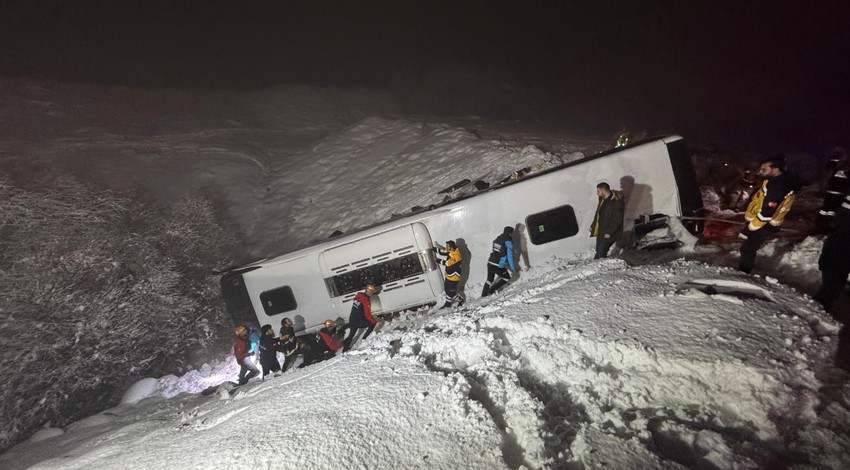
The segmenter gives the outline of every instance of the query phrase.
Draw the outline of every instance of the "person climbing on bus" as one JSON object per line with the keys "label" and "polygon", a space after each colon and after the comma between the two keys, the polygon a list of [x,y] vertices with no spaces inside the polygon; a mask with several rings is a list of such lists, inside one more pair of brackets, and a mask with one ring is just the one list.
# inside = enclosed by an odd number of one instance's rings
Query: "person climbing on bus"
{"label": "person climbing on bus", "polygon": [[349,332],[344,341],[344,347],[343,352],[347,352],[351,348],[352,342],[359,329],[366,328],[366,332],[361,339],[366,339],[373,331],[377,323],[377,319],[373,316],[371,306],[371,298],[375,296],[379,291],[379,286],[373,281],[367,279],[364,291],[357,293],[353,300],[348,324]]}
{"label": "person climbing on bus", "polygon": [[458,287],[461,280],[461,254],[459,249],[454,240],[448,240],[445,247],[437,244],[432,248],[439,258],[441,264],[445,266],[444,283],[445,304],[440,308],[451,308],[456,302],[459,307],[465,302],[458,290]]}
{"label": "person climbing on bus", "polygon": [[492,242],[492,250],[488,260],[487,270],[487,278],[482,291],[482,298],[494,293],[503,286],[511,279],[512,273],[516,270],[513,252],[512,236],[514,231],[513,227],[505,226],[503,232]]}
{"label": "person climbing on bus", "polygon": [[335,324],[334,320],[328,319],[324,323],[322,328],[316,333],[314,342],[310,346],[304,357],[304,361],[298,367],[300,368],[326,360],[335,356],[337,350],[338,350],[344,345],[334,339],[335,328]]}
{"label": "person climbing on bus", "polygon": [[251,360],[251,348],[248,329],[244,326],[237,326],[234,331],[236,338],[234,346],[234,354],[237,362],[240,366],[240,370],[238,384],[243,385],[260,373],[259,369],[255,366]]}

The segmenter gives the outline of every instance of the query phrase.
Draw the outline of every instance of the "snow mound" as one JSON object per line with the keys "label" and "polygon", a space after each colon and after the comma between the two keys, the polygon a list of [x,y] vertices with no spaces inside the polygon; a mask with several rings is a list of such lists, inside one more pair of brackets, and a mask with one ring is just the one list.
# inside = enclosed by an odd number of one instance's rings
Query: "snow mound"
{"label": "snow mound", "polygon": [[138,381],[128,388],[128,389],[124,394],[120,402],[122,404],[135,404],[143,399],[153,395],[157,391],[158,385],[158,380],[154,378],[145,378]]}
{"label": "snow mound", "polygon": [[37,431],[29,438],[28,442],[38,442],[55,437],[60,436],[64,434],[63,430],[59,428],[46,427]]}

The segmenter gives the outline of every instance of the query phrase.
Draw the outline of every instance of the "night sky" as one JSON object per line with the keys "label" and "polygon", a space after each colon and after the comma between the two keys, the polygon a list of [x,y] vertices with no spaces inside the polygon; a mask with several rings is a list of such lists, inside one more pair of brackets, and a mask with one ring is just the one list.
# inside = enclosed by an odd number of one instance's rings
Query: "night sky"
{"label": "night sky", "polygon": [[0,5],[0,73],[9,76],[40,77],[84,82],[152,87],[184,87],[255,88],[287,83],[348,87],[390,88],[403,95],[421,87],[472,101],[463,112],[490,117],[564,122],[584,132],[612,132],[622,127],[651,133],[676,132],[705,143],[819,152],[850,140],[850,1],[748,1],[417,1],[262,1],[21,0]]}

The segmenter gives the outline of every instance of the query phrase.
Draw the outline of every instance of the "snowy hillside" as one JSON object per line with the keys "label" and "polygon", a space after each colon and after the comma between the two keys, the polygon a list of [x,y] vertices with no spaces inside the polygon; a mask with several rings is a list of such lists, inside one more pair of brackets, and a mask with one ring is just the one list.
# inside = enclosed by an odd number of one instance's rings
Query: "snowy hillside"
{"label": "snowy hillside", "polygon": [[[572,466],[626,468],[776,468],[839,468],[848,466],[848,387],[844,385],[842,400],[824,399],[822,377],[836,343],[837,324],[824,317],[818,306],[768,279],[740,275],[732,270],[681,261],[656,266],[630,267],[618,260],[559,260],[527,271],[523,279],[493,298],[475,300],[463,310],[412,313],[395,320],[347,355],[263,381],[255,380],[232,394],[223,389],[209,397],[197,394],[206,387],[237,376],[232,356],[190,374],[140,383],[125,396],[125,404],[61,429],[47,429],[0,457],[5,469],[22,468],[49,457],[35,468],[196,468],[248,466],[274,468],[283,463],[328,468],[568,468]],[[771,300],[704,294],[680,285],[694,279],[713,279],[763,294]]]}
{"label": "snowy hillside", "polygon": [[[126,393],[121,406],[101,395],[86,404],[101,412],[78,421],[55,414],[32,438],[0,455],[0,468],[191,468],[299,465],[321,468],[639,468],[848,468],[850,388],[846,373],[832,366],[841,327],[805,295],[816,283],[816,259],[823,241],[811,236],[797,244],[777,239],[762,249],[755,277],[729,269],[738,261],[734,243],[652,253],[617,252],[623,258],[590,262],[591,253],[521,269],[519,279],[497,296],[479,300],[473,291],[463,310],[406,313],[345,355],[229,392],[225,386],[208,397],[199,392],[237,376],[233,355],[205,349],[199,370],[141,380]],[[244,260],[275,254],[327,238],[334,230],[349,231],[443,199],[437,192],[461,179],[498,181],[521,167],[540,169],[605,149],[607,141],[522,124],[465,118],[401,117],[383,94],[293,87],[249,92],[101,89],[72,85],[2,81],[0,171],[18,191],[27,191],[40,174],[74,175],[92,187],[136,191],[166,209],[192,195],[213,200],[242,232]],[[27,366],[49,357],[57,325],[73,310],[82,320],[71,327],[86,332],[94,343],[109,336],[132,353],[139,345],[180,340],[180,334],[147,337],[120,329],[122,318],[149,318],[146,304],[97,292],[104,284],[90,283],[96,297],[117,315],[116,323],[86,322],[85,295],[38,315],[38,331]],[[215,323],[207,335],[228,343],[230,328],[219,311],[192,311],[200,324]],[[144,293],[157,270],[120,266]],[[682,284],[706,279],[733,289],[732,293],[709,295]],[[8,410],[16,399],[45,405],[37,390],[11,389]],[[134,199],[126,200],[121,234],[133,236]],[[1,311],[4,328],[31,320],[8,306]],[[92,259],[68,256],[63,266],[70,279]],[[75,341],[67,347],[77,357],[98,356],[96,347],[82,351]],[[211,285],[213,262],[193,268]],[[14,359],[22,348],[4,343],[0,355]],[[0,287],[11,286],[11,270],[0,270]],[[20,438],[21,429],[3,429],[3,440]],[[228,260],[213,247],[205,251],[214,262]],[[183,318],[187,311],[164,309],[162,314]],[[21,254],[15,267],[26,268],[29,254]],[[9,360],[4,375],[20,374]],[[63,356],[48,364],[61,369]],[[4,244],[12,232],[0,230]]]}

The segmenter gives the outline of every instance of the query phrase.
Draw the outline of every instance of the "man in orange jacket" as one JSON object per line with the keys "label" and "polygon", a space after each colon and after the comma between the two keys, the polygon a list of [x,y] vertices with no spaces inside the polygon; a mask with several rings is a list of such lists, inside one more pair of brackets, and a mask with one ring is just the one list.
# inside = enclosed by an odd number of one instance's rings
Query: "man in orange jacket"
{"label": "man in orange jacket", "polygon": [[329,319],[324,322],[324,326],[319,331],[316,335],[315,342],[310,345],[308,351],[305,353],[303,363],[298,367],[301,368],[334,357],[336,351],[343,347],[342,343],[336,341],[333,337],[335,330],[335,324],[334,320]]}
{"label": "man in orange jacket", "polygon": [[348,351],[351,347],[352,340],[360,328],[367,328],[366,332],[361,339],[366,339],[374,329],[377,323],[376,319],[373,315],[371,309],[371,298],[377,294],[379,290],[379,286],[372,281],[367,281],[364,292],[358,292],[354,298],[349,320],[349,333],[344,342],[344,352]]}

